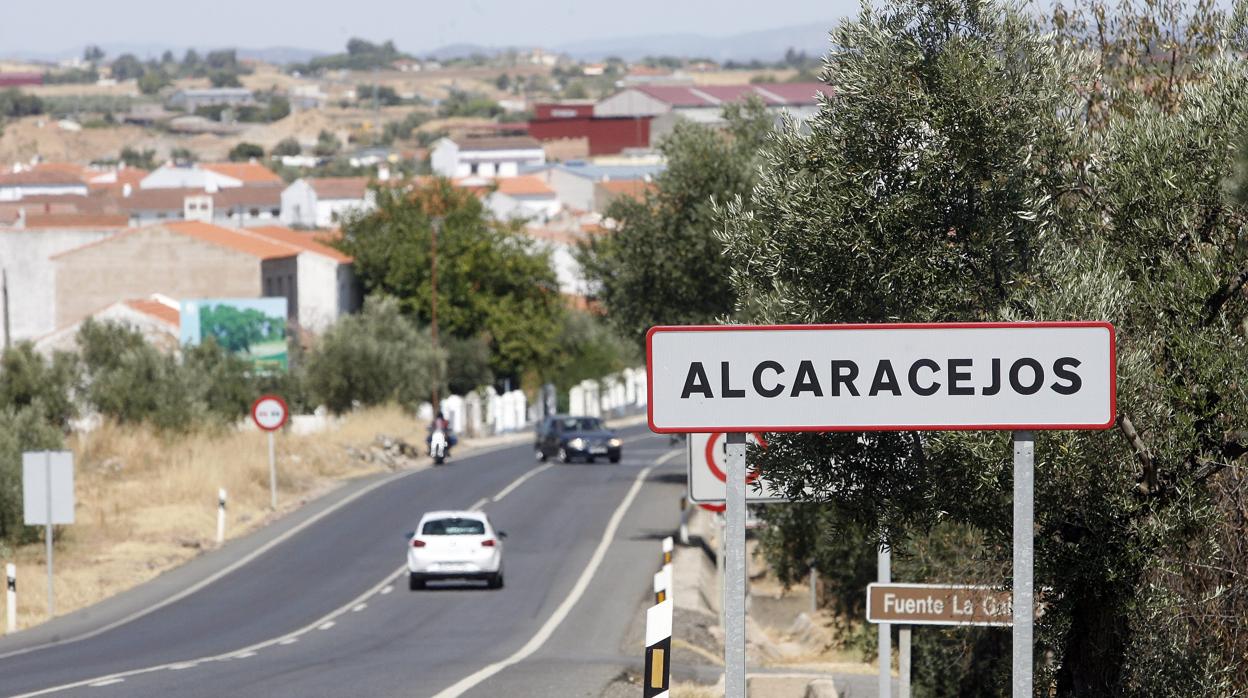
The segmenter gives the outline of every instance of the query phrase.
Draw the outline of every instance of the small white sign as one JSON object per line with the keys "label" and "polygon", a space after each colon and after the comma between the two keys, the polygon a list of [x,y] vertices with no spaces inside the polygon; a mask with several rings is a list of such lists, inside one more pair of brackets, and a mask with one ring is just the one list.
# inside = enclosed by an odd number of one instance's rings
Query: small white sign
{"label": "small white sign", "polygon": [[[689,499],[695,503],[723,503],[726,498],[726,435],[722,433],[692,433],[687,436]],[[748,470],[746,496],[748,502],[781,502],[788,501],[765,480],[750,468]],[[762,434],[751,433],[746,436],[749,443],[766,444]]]}
{"label": "small white sign", "polygon": [[1116,420],[1114,327],[1104,322],[1036,323],[655,327],[647,334],[648,404],[650,428],[656,432],[787,431],[1106,429]]}
{"label": "small white sign", "polygon": [[[73,524],[75,507],[73,453],[68,451],[23,452],[23,495],[24,521],[25,525]],[[51,521],[48,515],[49,500],[51,505]]]}

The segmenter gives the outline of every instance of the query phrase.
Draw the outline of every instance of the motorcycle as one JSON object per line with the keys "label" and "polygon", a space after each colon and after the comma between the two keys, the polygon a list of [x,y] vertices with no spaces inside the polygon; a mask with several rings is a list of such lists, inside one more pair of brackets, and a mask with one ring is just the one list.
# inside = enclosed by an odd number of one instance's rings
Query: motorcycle
{"label": "motorcycle", "polygon": [[431,436],[429,443],[429,451],[430,455],[433,459],[435,465],[442,465],[448,457],[450,448],[448,439],[444,430],[440,429],[435,429]]}

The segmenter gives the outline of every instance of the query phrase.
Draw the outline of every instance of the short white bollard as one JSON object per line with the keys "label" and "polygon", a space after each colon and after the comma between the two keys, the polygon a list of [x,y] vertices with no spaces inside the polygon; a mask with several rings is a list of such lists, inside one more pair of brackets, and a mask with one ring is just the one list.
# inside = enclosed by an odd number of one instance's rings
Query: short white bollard
{"label": "short white bollard", "polygon": [[216,535],[216,541],[218,546],[223,544],[225,533],[225,524],[227,500],[227,494],[225,488],[220,488],[218,494],[217,526]]}
{"label": "short white bollard", "polygon": [[674,543],[673,538],[669,536],[664,538],[662,542],[663,562],[664,565],[671,564],[674,550]]}
{"label": "short white bollard", "polygon": [[17,631],[17,608],[16,585],[16,569],[14,564],[8,563],[5,568],[6,574],[6,634],[11,634]]}

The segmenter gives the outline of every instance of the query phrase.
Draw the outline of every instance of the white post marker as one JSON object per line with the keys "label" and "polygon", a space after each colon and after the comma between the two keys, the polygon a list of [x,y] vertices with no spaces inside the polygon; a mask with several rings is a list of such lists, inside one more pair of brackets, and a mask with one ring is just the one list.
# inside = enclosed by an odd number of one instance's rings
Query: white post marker
{"label": "white post marker", "polygon": [[1013,531],[1014,538],[1013,563],[1012,692],[1013,698],[1031,698],[1033,683],[1033,631],[1034,609],[1033,585],[1034,523],[1034,437],[1031,431],[1016,431],[1013,435],[1014,454]]}
{"label": "white post marker", "polygon": [[744,698],[746,694],[745,620],[746,612],[746,575],[745,544],[746,522],[746,433],[730,431],[727,435],[726,473],[725,548],[724,607],[725,621],[725,685],[727,698]]}
{"label": "white post marker", "polygon": [[[877,645],[879,669],[878,694],[880,698],[891,698],[891,642],[890,625],[882,622],[877,629]],[[881,544],[877,548],[877,581],[882,584],[889,583],[891,579],[891,550]]]}
{"label": "white post marker", "polygon": [[44,525],[47,568],[47,606],[49,619],[55,615],[54,591],[53,536],[53,524],[73,524],[74,518],[73,453],[68,451],[23,452],[23,492],[24,524],[29,525]]}
{"label": "white post marker", "polygon": [[218,495],[217,527],[216,534],[217,546],[223,545],[225,534],[226,515],[227,499],[227,491],[223,488],[219,488]]}
{"label": "white post marker", "polygon": [[271,508],[277,510],[277,480],[275,456],[274,432],[282,427],[289,418],[289,409],[286,402],[281,397],[274,395],[263,395],[253,403],[251,411],[253,420],[258,427],[268,433],[268,447],[270,474]]}
{"label": "white post marker", "polygon": [[671,648],[673,617],[673,603],[670,599],[649,608],[646,615],[645,644],[645,659],[643,681],[643,698],[668,698],[669,694]]}
{"label": "white post marker", "polygon": [[672,563],[672,559],[674,547],[674,542],[673,538],[669,536],[664,538],[662,542],[663,562],[664,565],[669,565]]}
{"label": "white post marker", "polygon": [[900,625],[899,630],[899,685],[898,698],[911,698],[911,637],[912,627],[907,625]]}
{"label": "white post marker", "polygon": [[6,575],[6,634],[11,634],[17,631],[17,607],[16,584],[16,566],[12,563],[7,563],[5,569]]}

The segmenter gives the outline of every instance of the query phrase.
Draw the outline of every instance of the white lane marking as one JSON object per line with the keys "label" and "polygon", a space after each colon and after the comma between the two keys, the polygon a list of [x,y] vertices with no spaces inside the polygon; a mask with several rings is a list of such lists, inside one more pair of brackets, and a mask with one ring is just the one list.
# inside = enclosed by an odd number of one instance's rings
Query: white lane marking
{"label": "white lane marking", "polygon": [[332,628],[336,623],[332,620],[323,623],[317,628],[320,630],[328,630]]}
{"label": "white lane marking", "polygon": [[651,471],[666,459],[660,458],[655,465],[639,471],[630,489],[611,517],[596,549],[570,592],[534,636],[522,647],[506,659],[489,665],[435,695],[434,698],[457,698],[504,669],[522,661],[535,652],[544,644],[568,615],[588,587],[591,579],[605,557],[606,551],[614,537],[625,514]]}
{"label": "white lane marking", "polygon": [[[82,634],[12,651],[0,655],[0,660],[39,650],[85,640],[134,621],[191,595],[245,565],[319,521],[374,490],[408,476],[429,470],[429,467],[395,473],[380,480],[340,500],[276,537],[240,559],[198,582],[163,600],[104,626]],[[505,443],[471,452],[470,457],[481,456],[517,447],[521,442]]]}
{"label": "white lane marking", "polygon": [[257,652],[251,651],[241,652],[234,655],[233,656],[234,659],[243,659],[252,657],[257,656]]}
{"label": "white lane marking", "polygon": [[367,603],[360,603],[352,608],[352,612],[359,613],[367,608]]}
{"label": "white lane marking", "polygon": [[99,681],[89,684],[90,687],[103,687],[116,684],[121,683],[125,680],[117,677],[113,679],[108,679]]}
{"label": "white lane marking", "polygon": [[[386,593],[382,590],[387,587],[393,589],[391,582],[398,576],[408,570],[405,563],[386,576],[378,583],[355,598],[345,604],[303,627],[284,635],[268,639],[243,648],[222,654],[141,668],[109,675],[100,676],[14,696],[11,698],[31,698],[90,685],[94,682],[116,679],[124,680],[124,678],[163,670],[183,664],[197,664],[206,662],[225,661],[241,652],[259,650],[277,644],[290,644],[297,641],[299,637],[343,614],[356,605],[367,600],[378,593]],[[661,457],[655,461],[655,466],[645,469],[639,472],[634,482],[633,487],[626,496],[626,502],[630,502],[638,490],[646,475],[655,467],[661,465],[676,456],[683,455],[685,451],[673,451]],[[605,551],[605,543],[609,541],[610,537],[605,537],[591,560],[595,565],[600,564],[602,555]],[[618,518],[622,518],[622,514],[626,507],[622,504],[613,516],[608,526],[609,530],[613,525],[618,527]],[[580,590],[582,594],[589,581],[584,572],[572,591]],[[565,617],[573,604],[566,598],[564,602],[556,611],[556,615],[562,611]],[[536,645],[523,656],[517,658],[516,661],[520,661],[537,649]],[[52,643],[43,647],[70,642],[74,640],[67,640],[56,643]],[[521,651],[529,647],[538,636],[535,636]],[[489,674],[496,673],[504,667],[500,664],[499,668]],[[31,648],[14,654],[18,654],[38,648]],[[554,630],[553,626],[546,635],[548,636]],[[13,655],[2,655],[1,659]],[[539,631],[539,636],[546,628]],[[556,616],[552,615],[552,621]],[[483,676],[481,680],[489,676]]]}
{"label": "white lane marking", "polygon": [[186,662],[183,663],[172,665],[168,667],[168,670],[173,671],[178,671],[193,668],[199,665],[194,662]]}
{"label": "white lane marking", "polygon": [[380,595],[386,595],[392,592],[394,589],[393,585],[388,585],[380,591]]}
{"label": "white lane marking", "polygon": [[492,497],[490,501],[497,503],[529,479],[553,466],[553,461],[532,469],[514,481],[498,493]]}
{"label": "white lane marking", "polygon": [[471,505],[468,509],[470,511],[477,511],[481,509],[484,505],[490,501],[490,497],[483,497]]}

